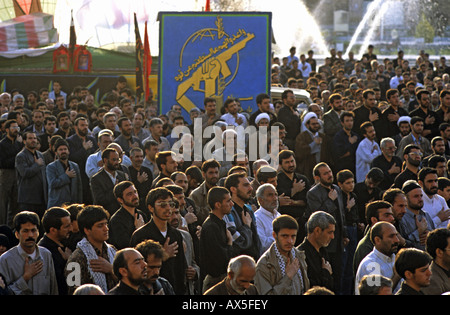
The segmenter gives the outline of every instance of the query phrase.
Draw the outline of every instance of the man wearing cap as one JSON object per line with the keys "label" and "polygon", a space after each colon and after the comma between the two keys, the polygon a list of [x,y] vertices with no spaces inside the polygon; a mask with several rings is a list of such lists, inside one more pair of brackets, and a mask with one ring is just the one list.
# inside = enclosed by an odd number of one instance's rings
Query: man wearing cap
{"label": "man wearing cap", "polygon": [[392,137],[394,139],[396,147],[398,147],[401,140],[410,133],[411,130],[410,125],[411,117],[407,116],[402,116],[398,119],[397,124],[399,131],[397,134]]}
{"label": "man wearing cap", "polygon": [[327,138],[324,134],[319,132],[320,128],[320,124],[317,115],[312,112],[309,113],[304,116],[304,122],[306,130],[299,134],[296,139],[295,150],[297,169],[298,172],[307,176],[310,182],[314,182],[313,169],[316,164],[322,161],[329,163],[330,161],[330,157],[328,150]]}
{"label": "man wearing cap", "polygon": [[271,110],[271,99],[269,95],[267,94],[260,94],[256,96],[256,101],[258,108],[258,110],[251,115],[249,119],[249,125],[257,126],[256,125],[256,121],[255,121],[259,114],[264,113],[266,113],[270,118],[269,117],[270,124],[272,124],[276,121],[276,117],[272,111]]}
{"label": "man wearing cap", "polygon": [[429,232],[435,229],[435,225],[429,214],[422,210],[424,204],[422,187],[414,180],[408,180],[403,184],[402,189],[406,196],[407,200],[407,210],[400,223],[400,234],[408,241],[410,241],[413,247],[423,250],[425,249],[426,239]]}

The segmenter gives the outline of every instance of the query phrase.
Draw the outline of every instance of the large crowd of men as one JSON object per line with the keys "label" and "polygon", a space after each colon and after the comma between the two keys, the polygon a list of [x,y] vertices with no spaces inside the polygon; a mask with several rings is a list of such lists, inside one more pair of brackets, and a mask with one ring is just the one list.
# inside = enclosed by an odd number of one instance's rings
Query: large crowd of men
{"label": "large crowd of men", "polygon": [[[346,60],[333,48],[323,61],[317,61],[312,50],[298,55],[294,46],[287,57],[272,57],[272,85],[285,88],[280,100],[274,100],[267,94],[255,95],[256,111],[249,113],[242,110],[239,98],[227,98],[221,107],[215,98],[207,98],[189,113],[189,122],[183,116],[183,108],[175,103],[167,113],[160,113],[151,93],[149,99],[141,101],[129,87],[124,76],[97,105],[88,88],[63,86],[56,80],[52,80],[52,90],[36,86],[36,91],[23,91],[20,86],[0,95],[0,295],[22,294],[99,295],[382,295],[437,295],[450,293],[450,181],[449,177],[450,139],[450,69],[444,56],[432,61],[426,51],[420,51],[415,60],[406,60],[401,50],[394,58],[379,59],[371,45],[359,60],[351,52]],[[203,131],[210,126],[216,131],[210,138],[194,139],[195,124],[200,122]],[[311,104],[299,103],[295,96],[297,88],[309,91]],[[252,125],[259,141],[241,131]],[[202,155],[192,149],[199,141],[202,145]],[[183,133],[171,132],[184,125]]]}

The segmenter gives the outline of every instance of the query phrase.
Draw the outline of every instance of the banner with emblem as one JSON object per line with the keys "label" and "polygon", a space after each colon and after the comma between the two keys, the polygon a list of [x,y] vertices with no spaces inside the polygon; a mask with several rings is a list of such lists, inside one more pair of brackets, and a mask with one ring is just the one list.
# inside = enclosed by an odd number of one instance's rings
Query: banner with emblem
{"label": "banner with emblem", "polygon": [[255,97],[261,93],[270,93],[271,38],[271,22],[272,16],[270,12],[160,12],[158,18],[160,22],[160,39],[158,97],[160,113],[164,114],[168,112],[173,104],[182,105],[184,118],[189,122],[189,111],[196,107],[200,109],[204,108],[203,102],[206,97],[212,97],[216,99],[218,111],[226,99],[232,97],[239,100],[242,110],[252,113],[257,110]]}

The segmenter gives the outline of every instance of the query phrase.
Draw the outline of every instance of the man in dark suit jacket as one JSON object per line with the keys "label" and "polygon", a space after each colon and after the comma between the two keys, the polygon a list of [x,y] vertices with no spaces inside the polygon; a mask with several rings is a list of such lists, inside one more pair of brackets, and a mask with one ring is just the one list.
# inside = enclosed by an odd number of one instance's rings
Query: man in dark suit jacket
{"label": "man in dark suit jacket", "polygon": [[337,93],[335,93],[329,96],[329,104],[332,108],[323,115],[324,129],[324,133],[328,136],[329,140],[333,139],[337,132],[343,129],[340,118],[340,114],[342,113],[343,109],[343,99],[341,95]]}
{"label": "man in dark suit jacket", "polygon": [[86,173],[86,162],[89,156],[95,152],[98,148],[97,143],[93,137],[88,135],[88,120],[84,117],[80,117],[76,119],[74,124],[76,133],[66,139],[69,144],[70,155],[69,159],[74,162],[77,163],[80,169],[83,188],[83,203],[88,204],[92,204],[92,199],[91,192],[89,188],[89,178]]}
{"label": "man in dark suit jacket", "polygon": [[121,207],[115,196],[113,190],[115,185],[120,182],[127,180],[124,172],[119,171],[120,163],[119,155],[115,149],[111,148],[107,148],[102,153],[103,168],[91,177],[90,183],[94,204],[100,205],[112,215]]}
{"label": "man in dark suit jacket", "polygon": [[36,212],[39,216],[41,218],[47,207],[47,192],[46,169],[42,153],[36,149],[38,144],[36,133],[32,132],[26,132],[23,136],[24,147],[17,155],[15,159],[15,163],[18,185],[18,207],[20,211],[25,210]]}
{"label": "man in dark suit jacket", "polygon": [[327,252],[329,256],[333,272],[336,292],[340,292],[340,286],[342,274],[342,256],[345,245],[349,242],[345,232],[344,225],[345,220],[344,215],[344,208],[343,197],[338,186],[333,184],[334,178],[331,168],[325,163],[322,162],[317,164],[313,171],[315,178],[318,183],[307,192],[307,202],[306,219],[308,219],[313,212],[320,210],[324,211],[332,215],[336,221],[335,230],[335,237],[330,243],[327,248]]}
{"label": "man in dark suit jacket", "polygon": [[46,170],[46,174],[48,185],[48,202],[47,207],[50,208],[54,206],[61,206],[66,202],[71,204],[76,203],[82,203],[82,187],[80,169],[76,163],[68,160],[69,152],[69,147],[67,141],[63,139],[59,139],[55,144],[54,148],[58,159],[47,166]]}

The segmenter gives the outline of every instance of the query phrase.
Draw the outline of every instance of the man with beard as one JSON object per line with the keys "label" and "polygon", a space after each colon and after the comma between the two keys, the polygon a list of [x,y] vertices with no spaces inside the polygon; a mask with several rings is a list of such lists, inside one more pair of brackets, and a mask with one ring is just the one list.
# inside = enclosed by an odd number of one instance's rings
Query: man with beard
{"label": "man with beard", "polygon": [[419,103],[419,107],[409,113],[410,117],[414,117],[416,116],[420,117],[424,120],[424,124],[423,135],[425,137],[430,141],[434,137],[439,135],[439,125],[440,123],[439,118],[435,111],[432,110],[430,99],[431,94],[428,90],[422,89],[416,93],[417,100]]}
{"label": "man with beard", "polygon": [[144,158],[144,154],[142,149],[135,147],[130,150],[130,156],[131,164],[128,168],[129,173],[130,177],[130,181],[134,184],[138,192],[140,201],[139,208],[141,210],[146,214],[147,218],[149,218],[150,214],[145,206],[145,199],[148,193],[151,189],[152,184],[153,180],[153,175],[150,169],[142,165]]}
{"label": "man with beard", "polygon": [[358,107],[353,111],[355,115],[353,131],[362,137],[364,130],[360,128],[364,122],[368,121],[372,123],[376,131],[379,133],[382,127],[381,122],[381,110],[377,107],[377,103],[375,95],[375,90],[368,89],[363,91],[363,105]]}
{"label": "man with beard", "polygon": [[119,283],[106,294],[108,295],[140,295],[139,289],[141,284],[144,282],[147,277],[147,264],[143,256],[136,250],[132,248],[125,248],[118,251],[115,256],[113,263],[113,269],[115,276],[119,279]]}
{"label": "man with beard", "polygon": [[202,225],[205,220],[208,216],[211,209],[207,201],[207,195],[209,190],[217,184],[219,177],[220,163],[214,159],[210,159],[203,162],[201,169],[204,180],[202,184],[195,189],[190,193],[189,198],[193,200],[197,209],[197,221],[199,225]]}
{"label": "man with beard", "polygon": [[227,265],[229,261],[233,256],[232,237],[231,232],[227,229],[224,217],[230,214],[233,204],[230,193],[227,189],[223,187],[215,186],[208,191],[207,197],[207,201],[211,210],[209,215],[203,224],[200,236],[199,251],[199,261],[203,279],[202,290],[203,293],[216,284],[223,280],[227,272]]}
{"label": "man with beard", "polygon": [[297,233],[299,228],[296,220],[288,215],[281,215],[273,221],[273,236],[275,241],[271,246],[261,257],[257,262],[255,280],[255,285],[260,295],[301,295],[309,289],[310,285],[307,273],[307,266],[305,258],[305,253],[295,248]]}
{"label": "man with beard", "polygon": [[355,175],[356,179],[356,183],[360,183],[364,181],[367,173],[369,172],[372,161],[377,157],[382,154],[380,147],[376,141],[376,132],[374,126],[371,122],[366,122],[361,125],[361,130],[364,137],[359,144],[356,153],[356,173]]}
{"label": "man with beard", "polygon": [[146,224],[134,232],[130,241],[130,246],[134,247],[143,241],[149,239],[156,241],[163,246],[168,255],[167,259],[162,262],[161,275],[169,281],[177,295],[185,295],[187,291],[186,282],[186,274],[187,264],[184,252],[183,238],[180,232],[169,224],[170,217],[175,206],[174,198],[171,191],[164,187],[159,187],[151,190],[146,199],[147,206],[152,215],[151,220]]}
{"label": "man with beard", "polygon": [[12,226],[12,222],[17,210],[17,198],[18,198],[16,174],[15,167],[15,160],[16,156],[22,149],[23,145],[22,138],[19,134],[20,128],[16,120],[8,120],[5,124],[5,128],[6,134],[0,142],[0,225],[5,224]]}
{"label": "man with beard", "polygon": [[58,131],[56,131],[56,133],[65,139],[75,134],[75,129],[72,127],[69,114],[65,111],[59,113],[56,117],[57,117]]}
{"label": "man with beard", "polygon": [[324,132],[330,140],[334,138],[337,133],[341,130],[343,126],[342,126],[340,118],[344,108],[342,95],[338,93],[335,93],[329,96],[329,104],[332,108],[323,115],[324,128]]}
{"label": "man with beard", "polygon": [[144,225],[148,220],[147,216],[142,211],[136,208],[139,206],[139,195],[133,183],[129,181],[123,181],[114,186],[114,195],[121,207],[111,216],[109,223],[110,235],[109,242],[118,249],[122,249],[129,246],[131,237],[134,231]]}
{"label": "man with beard", "polygon": [[331,145],[333,154],[334,166],[335,174],[342,170],[346,169],[350,170],[355,175],[356,158],[355,154],[360,140],[359,135],[352,130],[354,122],[354,116],[353,112],[346,111],[341,114],[339,123],[342,125],[342,129],[338,131],[334,137]]}
{"label": "man with beard", "polygon": [[448,156],[445,151],[445,139],[440,136],[435,136],[431,141],[431,145],[433,153],[428,156],[424,156],[423,160],[422,161],[422,167],[425,167],[430,166],[430,161],[433,157],[438,156],[443,157],[445,160],[444,159],[445,165],[448,160]]}
{"label": "man with beard", "polygon": [[258,295],[256,287],[252,283],[256,273],[256,263],[252,257],[245,255],[241,255],[232,259],[231,259],[228,265],[228,270],[227,277],[204,293],[204,295]]}
{"label": "man with beard", "polygon": [[380,131],[381,131],[380,137],[384,138],[385,137],[392,137],[400,132],[398,124],[399,118],[404,116],[408,116],[408,112],[401,106],[399,90],[395,89],[389,89],[386,93],[386,98],[390,105],[382,113],[381,118],[383,126]]}
{"label": "man with beard", "polygon": [[327,139],[325,135],[319,131],[321,127],[318,118],[315,113],[310,112],[304,116],[304,123],[306,127],[306,130],[299,134],[296,139],[295,147],[297,170],[300,173],[305,175],[311,183],[313,180],[313,176],[312,172],[315,165],[321,161],[326,162],[330,162],[329,148]]}
{"label": "man with beard", "polygon": [[297,249],[305,252],[308,268],[307,272],[311,287],[317,286],[324,287],[334,292],[333,271],[330,264],[326,248],[334,237],[336,221],[331,215],[323,211],[317,211],[312,214],[307,223],[307,236]]}
{"label": "man with beard", "polygon": [[[176,185],[169,185],[165,187],[173,192],[174,196],[174,200],[175,206],[172,212],[172,214],[169,220],[169,224],[178,231],[182,234],[183,240],[183,244],[185,247],[185,256],[187,264],[186,274],[187,286],[187,295],[197,295],[201,290],[198,286],[198,281],[200,273],[200,270],[197,264],[194,250],[194,246],[198,245],[198,239],[197,235],[191,235],[186,227],[182,226],[182,221],[183,221],[180,210],[181,210],[181,206],[173,189],[176,188],[182,188]],[[197,240],[197,244],[194,245],[194,236]]]}
{"label": "man with beard", "polygon": [[69,258],[67,262],[65,275],[66,279],[73,280],[74,265],[79,266],[77,277],[77,281],[68,281],[69,295],[73,294],[77,287],[87,283],[98,285],[106,295],[117,283],[117,279],[113,272],[113,260],[116,253],[116,249],[106,242],[109,237],[108,221],[110,217],[109,214],[103,207],[94,205],[83,206],[83,209],[78,213],[77,220],[79,228],[83,236],[82,240],[78,242],[77,247]]}
{"label": "man with beard", "polygon": [[[362,278],[366,275],[378,274],[386,277],[392,280],[393,284],[393,292],[398,291],[399,287],[400,277],[394,272],[395,254],[398,249],[398,244],[399,240],[397,236],[398,233],[396,229],[391,223],[382,221],[384,222],[378,222],[372,227],[370,237],[375,248],[360,262],[355,278],[355,294],[359,296],[359,284]],[[373,269],[375,265],[377,268]]]}
{"label": "man with beard", "polygon": [[384,176],[382,181],[379,186],[381,190],[386,190],[390,188],[394,182],[395,178],[401,171],[402,165],[402,161],[399,157],[395,155],[396,146],[395,145],[395,141],[391,138],[387,137],[382,139],[380,143],[380,147],[382,154],[377,157],[375,157],[370,165],[370,169],[376,167],[383,170]]}
{"label": "man with beard", "polygon": [[392,136],[392,137],[395,141],[395,145],[398,147],[402,139],[410,134],[411,130],[410,121],[411,121],[411,117],[407,116],[403,116],[398,119],[397,124],[399,129],[398,133]]}
{"label": "man with beard", "polygon": [[296,166],[295,156],[292,150],[284,150],[278,153],[278,159],[280,167],[280,170],[277,175],[277,191],[279,196],[285,196],[290,197],[290,201],[288,205],[281,206],[279,209],[279,213],[289,215],[296,219],[300,228],[298,232],[299,233],[297,241],[301,241],[306,234],[304,226],[303,216],[305,212],[307,203],[306,200],[306,195],[311,186],[310,182],[306,176],[295,172]]}
{"label": "man with beard", "polygon": [[88,135],[88,120],[83,117],[79,117],[74,121],[75,129],[75,134],[67,138],[67,142],[69,143],[70,154],[69,159],[74,162],[77,163],[80,169],[83,188],[83,204],[92,204],[92,196],[89,187],[89,178],[85,171],[87,158],[92,154],[98,149],[96,141],[93,137]]}
{"label": "man with beard", "polygon": [[147,265],[147,275],[144,283],[140,286],[139,290],[142,295],[175,295],[172,285],[164,278],[160,276],[160,272],[162,265],[163,261],[166,257],[166,253],[162,247],[159,243],[150,239],[144,241],[140,243],[136,246],[136,250],[139,251],[144,258]]}
{"label": "man with beard", "polygon": [[435,226],[433,221],[428,213],[422,210],[424,204],[422,187],[414,180],[408,180],[403,184],[402,189],[406,196],[407,200],[407,210],[400,223],[400,234],[408,241],[410,241],[413,247],[424,250],[426,242],[426,238],[429,232],[435,229]]}
{"label": "man with beard", "polygon": [[41,219],[43,214],[47,207],[47,189],[46,168],[42,153],[37,150],[38,143],[36,134],[32,132],[26,132],[23,136],[23,140],[25,145],[21,152],[17,154],[15,161],[18,185],[18,206],[19,210],[28,210],[37,213]]}
{"label": "man with beard", "polygon": [[436,169],[426,167],[421,169],[418,174],[418,183],[422,188],[424,193],[423,198],[424,204],[422,208],[425,212],[429,214],[433,221],[436,228],[447,228],[449,222],[450,216],[450,210],[444,198],[438,194],[438,177]]}
{"label": "man with beard", "polygon": [[72,251],[65,245],[72,230],[72,224],[69,211],[63,208],[57,207],[53,207],[46,210],[42,219],[42,223],[45,234],[39,242],[38,245],[46,248],[51,252],[53,258],[56,276],[58,284],[58,289],[59,295],[67,295],[68,291],[66,280],[64,273],[67,260],[72,253]]}
{"label": "man with beard", "polygon": [[273,235],[272,224],[273,220],[280,216],[278,209],[279,204],[278,199],[278,194],[275,187],[269,183],[265,183],[258,187],[256,192],[256,196],[258,203],[260,207],[256,210],[255,215],[258,234],[261,241],[261,254],[268,250],[271,245],[274,241]]}
{"label": "man with beard", "polygon": [[408,180],[417,180],[417,176],[420,166],[421,160],[423,155],[419,146],[418,146],[412,144],[405,147],[403,153],[403,158],[405,161],[405,166],[402,172],[396,176],[392,188],[401,188],[404,183]]}
{"label": "man with beard", "polygon": [[316,165],[313,172],[314,172],[315,180],[318,184],[312,187],[307,193],[307,204],[308,206],[305,217],[309,220],[310,215],[316,211],[321,210],[326,212],[333,216],[336,221],[335,230],[335,237],[330,243],[327,249],[334,275],[334,281],[335,293],[339,294],[342,272],[342,256],[344,248],[348,243],[348,239],[344,227],[345,220],[344,215],[345,207],[344,209],[343,197],[337,185],[333,184],[334,178],[331,168],[327,164],[322,162]]}
{"label": "man with beard", "polygon": [[230,214],[225,217],[224,219],[227,224],[227,227],[233,236],[233,247],[235,255],[247,255],[252,257],[257,261],[261,254],[261,242],[258,235],[256,223],[256,219],[250,205],[248,203],[252,197],[252,187],[245,172],[230,174],[225,181],[225,187],[230,191],[233,203],[234,204]]}
{"label": "man with beard", "polygon": [[57,160],[49,164],[46,168],[46,174],[48,186],[48,202],[47,207],[50,208],[56,206],[61,206],[65,203],[73,204],[74,203],[82,203],[82,186],[80,170],[76,163],[68,160],[69,156],[69,147],[67,141],[63,139],[61,139],[56,142],[54,146]]}
{"label": "man with beard", "polygon": [[94,199],[94,204],[103,206],[103,208],[109,212],[111,216],[119,209],[120,205],[113,191],[115,185],[126,180],[125,173],[119,170],[120,166],[120,160],[119,155],[115,149],[111,148],[107,148],[102,153],[103,168],[93,176],[90,181],[90,185]]}
{"label": "man with beard", "polygon": [[46,116],[44,120],[44,132],[43,134],[39,136],[41,146],[39,151],[43,152],[45,151],[49,148],[49,144],[52,136],[55,135],[56,127],[56,117],[54,116]]}
{"label": "man with beard", "polygon": [[130,156],[130,150],[135,147],[143,148],[141,141],[136,137],[132,135],[133,127],[131,121],[126,117],[122,117],[118,119],[118,124],[121,134],[121,135],[117,137],[114,141],[114,142],[119,144],[122,148],[124,152],[127,156]]}
{"label": "man with beard", "polygon": [[283,107],[279,110],[278,115],[278,121],[282,123],[286,128],[287,134],[285,139],[285,143],[292,151],[295,147],[295,140],[297,136],[301,130],[301,122],[300,115],[296,108],[297,103],[294,94],[292,90],[285,90],[282,94]]}
{"label": "man with beard", "polygon": [[37,214],[29,211],[24,211],[17,214],[14,218],[14,225],[15,235],[20,243],[0,256],[0,272],[10,293],[16,295],[58,295],[58,286],[51,252],[45,248],[36,244],[39,234],[39,218]]}

